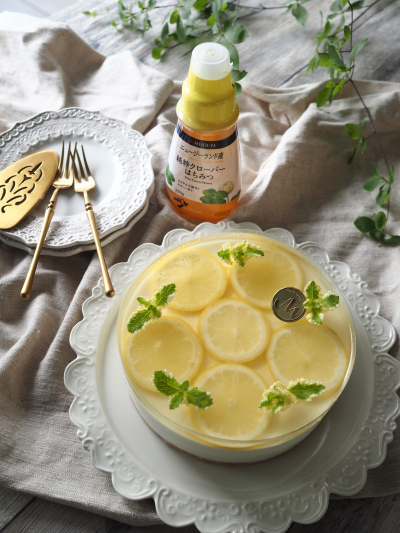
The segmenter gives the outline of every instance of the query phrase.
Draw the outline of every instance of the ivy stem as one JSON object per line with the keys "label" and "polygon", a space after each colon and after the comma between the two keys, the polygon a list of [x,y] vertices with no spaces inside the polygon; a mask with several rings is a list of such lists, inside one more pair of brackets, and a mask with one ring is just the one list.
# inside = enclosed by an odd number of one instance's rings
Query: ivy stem
{"label": "ivy stem", "polygon": [[[387,158],[385,154],[378,134],[375,128],[371,114],[362,97],[354,81],[350,78],[349,80],[356,92],[361,102],[367,113],[373,132],[377,139],[381,153],[383,157],[387,167],[390,176],[390,167]],[[389,220],[390,203],[389,199],[387,206],[387,220]]]}

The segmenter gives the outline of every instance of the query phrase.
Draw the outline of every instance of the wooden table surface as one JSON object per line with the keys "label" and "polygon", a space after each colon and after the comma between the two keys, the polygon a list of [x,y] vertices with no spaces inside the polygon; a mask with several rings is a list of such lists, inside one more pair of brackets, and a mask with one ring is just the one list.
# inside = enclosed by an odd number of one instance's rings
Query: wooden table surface
{"label": "wooden table surface", "polygon": [[[249,72],[247,79],[253,82],[274,87],[286,87],[324,80],[324,72],[303,76],[304,70],[315,49],[315,39],[320,23],[319,9],[327,13],[332,0],[312,0],[305,5],[309,11],[309,19],[305,27],[299,26],[291,15],[282,15],[280,10],[265,10],[249,17],[250,10],[241,12],[251,37],[239,47],[241,67]],[[6,489],[0,488],[0,533],[174,533],[175,529],[165,525],[144,527],[132,527],[101,516]],[[96,0],[82,0],[54,15],[50,19],[66,23],[96,50],[105,55],[129,49],[144,63],[180,80],[186,78],[191,50],[185,45],[179,45],[169,52],[166,60],[156,61],[150,56],[154,38],[158,36],[159,23],[165,15],[164,9],[156,10],[153,24],[157,29],[146,33],[145,37],[128,31],[118,33],[102,18],[91,19],[82,15],[83,10],[100,10],[109,3]],[[358,55],[355,78],[400,82],[400,33],[397,28],[400,21],[400,0],[366,0],[366,4],[371,6],[354,25],[356,41],[370,37],[368,53]],[[331,500],[326,514],[319,522],[310,525],[292,524],[288,531],[294,533],[400,533],[400,494],[377,498]],[[193,525],[181,529],[182,533],[196,533],[197,529]],[[242,0],[241,5],[257,6],[259,0]],[[276,6],[282,4],[276,0],[264,0],[264,6]]]}

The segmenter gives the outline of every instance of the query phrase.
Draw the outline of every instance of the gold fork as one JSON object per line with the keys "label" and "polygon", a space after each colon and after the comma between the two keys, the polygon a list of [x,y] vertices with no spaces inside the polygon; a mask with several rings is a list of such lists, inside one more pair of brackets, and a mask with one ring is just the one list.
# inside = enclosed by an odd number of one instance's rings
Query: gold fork
{"label": "gold fork", "polygon": [[[83,146],[81,144],[82,153],[86,171],[84,170],[76,145],[72,159],[72,169],[74,180],[74,187],[76,192],[83,193],[85,204],[86,212],[93,235],[99,260],[105,288],[105,293],[107,297],[113,297],[115,293],[107,268],[104,258],[96,224],[95,215],[88,194],[89,191],[95,188],[95,181],[88,166]],[[75,161],[76,156],[80,170],[80,174],[78,173]]]}
{"label": "gold fork", "polygon": [[57,200],[58,193],[60,189],[65,189],[72,186],[73,180],[72,174],[69,170],[70,155],[72,157],[70,150],[70,142],[65,166],[63,169],[64,161],[64,143],[63,141],[61,157],[55,177],[52,184],[55,189],[46,209],[44,220],[41,232],[33,258],[22,289],[20,293],[21,298],[25,299],[29,299],[35,273],[41,250],[49,227],[53,216]]}

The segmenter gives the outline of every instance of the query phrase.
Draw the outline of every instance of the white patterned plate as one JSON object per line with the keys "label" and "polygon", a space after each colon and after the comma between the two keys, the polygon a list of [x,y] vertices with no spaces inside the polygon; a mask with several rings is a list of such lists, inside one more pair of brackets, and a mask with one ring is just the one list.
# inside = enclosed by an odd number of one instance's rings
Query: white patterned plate
{"label": "white patterned plate", "polygon": [[[158,515],[168,525],[181,526],[193,523],[202,533],[255,533],[259,531],[281,533],[287,530],[291,522],[311,523],[321,518],[327,508],[331,492],[348,496],[355,494],[364,486],[368,469],[378,466],[385,458],[387,444],[392,441],[400,406],[396,390],[400,385],[400,364],[386,352],[395,342],[395,333],[389,322],[379,316],[379,301],[367,288],[366,284],[343,263],[330,261],[326,250],[314,243],[295,244],[293,236],[285,230],[273,229],[263,232],[254,223],[221,222],[216,225],[207,223],[201,224],[192,232],[181,229],[171,231],[165,237],[162,245],[144,244],[134,250],[127,263],[117,264],[110,270],[117,297],[112,302],[105,297],[102,281],[93,290],[93,294],[83,305],[83,319],[71,332],[70,342],[78,357],[65,370],[65,385],[75,397],[70,409],[71,420],[78,428],[78,435],[96,467],[111,474],[115,490],[128,499],[154,498]],[[197,237],[231,230],[241,230],[265,234],[299,250],[326,270],[343,293],[353,313],[357,337],[357,352],[354,369],[348,385],[336,403],[313,432],[301,443],[285,454],[254,465],[227,465],[202,462],[164,444],[143,422],[130,399],[119,356],[117,342],[117,320],[119,307],[125,291],[143,268],[168,248]]]}
{"label": "white patterned plate", "polygon": [[[134,215],[123,228],[117,230],[101,239],[101,244],[102,248],[120,236],[128,232],[135,225],[137,221],[145,215],[148,209],[149,203],[149,199],[154,189],[152,186],[146,201],[141,210]],[[96,249],[95,243],[93,241],[92,243],[84,245],[85,244],[68,247],[56,248],[57,249],[43,247],[41,251],[41,255],[45,255],[63,257],[67,257],[86,251],[92,251]],[[0,231],[0,240],[6,244],[26,251],[32,255],[34,254],[36,248],[35,246],[31,247],[17,240],[4,235]]]}
{"label": "white patterned plate", "polygon": [[[83,144],[89,165],[96,182],[96,188],[89,194],[94,208],[99,234],[101,239],[125,227],[130,220],[146,206],[153,186],[154,176],[151,164],[151,156],[143,136],[123,122],[106,117],[98,112],[91,112],[76,108],[67,108],[58,112],[54,111],[39,114],[26,121],[19,123],[0,135],[0,171],[19,159],[32,153],[44,150],[54,150],[61,154],[61,141]],[[74,192],[74,187],[60,192],[54,216],[45,241],[45,251],[84,246],[94,242],[85,212],[83,196]],[[9,240],[9,244],[16,241],[30,248],[36,246],[42,225],[44,213],[52,192],[52,186],[46,196],[30,215],[12,229],[0,231],[1,236]]]}

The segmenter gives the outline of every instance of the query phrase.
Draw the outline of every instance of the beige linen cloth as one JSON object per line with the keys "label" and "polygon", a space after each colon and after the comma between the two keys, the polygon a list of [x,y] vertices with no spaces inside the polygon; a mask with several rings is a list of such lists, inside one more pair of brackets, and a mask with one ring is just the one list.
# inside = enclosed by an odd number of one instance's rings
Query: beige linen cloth
{"label": "beige linen cloth", "polygon": [[[88,252],[65,258],[41,256],[30,301],[23,301],[18,297],[32,257],[27,253],[0,243],[0,485],[79,507],[136,525],[159,524],[152,500],[133,502],[125,500],[114,491],[109,475],[95,469],[87,452],[83,449],[68,415],[72,398],[62,383],[64,368],[76,357],[69,344],[70,329],[82,318],[81,307],[101,275],[96,253]],[[310,85],[278,90],[248,83],[239,101],[241,111],[239,125],[245,193],[231,220],[255,222],[262,228],[283,227],[292,232],[298,242],[312,240],[326,246],[332,259],[347,262],[381,300],[381,314],[400,330],[400,248],[381,248],[358,232],[352,224],[356,216],[370,213],[375,209],[373,196],[363,191],[362,184],[372,174],[375,163],[387,175],[375,138],[370,138],[365,155],[348,167],[347,160],[354,143],[345,135],[345,122],[358,123],[365,113],[350,86],[331,107],[317,108],[314,102],[320,86]],[[175,108],[181,87],[167,77],[144,66],[128,52],[106,58],[94,51],[66,26],[17,14],[4,13],[0,17],[0,132],[39,112],[77,106],[123,120],[145,135],[150,150],[154,155],[155,189],[148,212],[133,229],[104,248],[107,265],[127,260],[132,250],[144,241],[160,244],[166,232],[179,227],[193,229],[194,225],[175,213],[167,200],[164,178],[168,152],[176,120]],[[358,85],[372,113],[390,164],[400,164],[400,84],[359,81]],[[388,457],[380,467],[369,471],[366,486],[357,496],[379,496],[400,491],[400,435],[397,431],[393,444],[388,445]],[[391,226],[393,232],[399,233],[400,187],[397,183],[392,205]],[[399,358],[399,346],[397,342],[391,353]]]}

